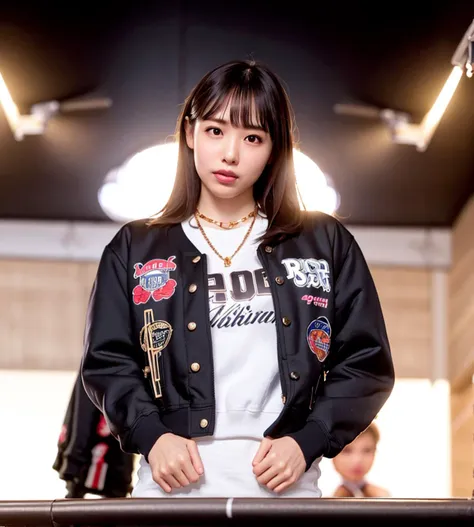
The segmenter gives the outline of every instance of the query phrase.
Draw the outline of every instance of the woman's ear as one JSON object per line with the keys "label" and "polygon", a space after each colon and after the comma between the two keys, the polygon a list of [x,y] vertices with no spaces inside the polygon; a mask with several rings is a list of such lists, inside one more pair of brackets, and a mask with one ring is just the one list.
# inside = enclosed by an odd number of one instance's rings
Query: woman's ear
{"label": "woman's ear", "polygon": [[191,123],[188,116],[186,116],[185,119],[185,129],[186,141],[187,145],[190,149],[194,149],[194,127]]}

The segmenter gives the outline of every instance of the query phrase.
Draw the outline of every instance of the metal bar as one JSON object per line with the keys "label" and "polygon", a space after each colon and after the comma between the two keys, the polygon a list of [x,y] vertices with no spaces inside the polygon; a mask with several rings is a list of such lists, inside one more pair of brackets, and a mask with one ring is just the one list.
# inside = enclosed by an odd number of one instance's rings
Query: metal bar
{"label": "metal bar", "polygon": [[273,526],[281,524],[313,525],[326,520],[333,522],[346,520],[380,523],[384,526],[410,520],[426,525],[474,525],[474,501],[470,499],[350,499],[336,498],[300,499],[282,498],[278,499],[226,498],[203,499],[199,498],[121,498],[123,499],[72,500],[0,502],[0,526],[33,525],[37,527],[52,526],[56,527],[76,525],[99,526],[163,525],[206,526],[235,524],[240,525],[258,521],[259,527],[267,523]]}
{"label": "metal bar", "polygon": [[315,520],[321,521],[350,520],[364,521],[373,520],[384,524],[388,521],[399,522],[405,520],[423,521],[435,523],[444,519],[448,523],[455,523],[461,521],[472,523],[474,519],[474,504],[471,500],[431,499],[356,499],[326,498],[317,500],[274,500],[271,506],[263,504],[259,507],[250,500],[235,500],[233,510],[233,517],[237,520],[246,520],[264,518],[278,519],[284,522],[297,518],[298,522],[306,520],[314,524]]}
{"label": "metal bar", "polygon": [[50,501],[0,501],[0,526],[9,526],[28,525],[40,527],[47,526],[51,526],[52,508],[54,502]]}
{"label": "metal bar", "polygon": [[284,498],[280,499],[224,498],[203,499],[199,498],[121,498],[123,499],[77,500],[64,499],[51,501],[0,501],[0,526],[33,525],[37,527],[83,525],[118,525],[122,526],[139,525],[206,525],[241,524],[258,521],[260,525],[268,523],[286,525],[290,522],[296,522],[299,526],[324,521],[348,520],[388,524],[411,520],[428,525],[474,525],[474,501],[470,499],[348,499],[338,498],[298,499]]}

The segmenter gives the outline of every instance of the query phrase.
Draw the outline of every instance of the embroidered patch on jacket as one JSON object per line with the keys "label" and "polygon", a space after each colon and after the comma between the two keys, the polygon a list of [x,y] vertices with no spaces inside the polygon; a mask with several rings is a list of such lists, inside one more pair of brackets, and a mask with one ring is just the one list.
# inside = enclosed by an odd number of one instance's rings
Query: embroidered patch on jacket
{"label": "embroidered patch on jacket", "polygon": [[315,354],[319,361],[323,362],[329,354],[331,341],[331,327],[327,317],[318,317],[309,324],[307,330],[307,341],[311,351]]}
{"label": "embroidered patch on jacket", "polygon": [[101,415],[99,421],[97,425],[96,432],[100,437],[107,437],[111,435],[111,432],[109,427],[103,415]]}
{"label": "embroidered patch on jacket", "polygon": [[147,355],[147,366],[144,371],[145,377],[150,376],[155,398],[162,398],[161,379],[161,374],[159,366],[159,358],[162,352],[167,346],[171,338],[173,330],[171,325],[167,321],[159,320],[155,321],[152,309],[146,309],[144,315],[144,325],[140,332],[140,343],[143,350]]}
{"label": "embroidered patch on jacket", "polygon": [[106,477],[108,469],[108,465],[105,461],[105,457],[109,449],[108,445],[104,443],[99,443],[91,449],[91,462],[84,485],[86,488],[93,489],[102,490],[104,489]]}
{"label": "embroidered patch on jacket", "polygon": [[328,300],[327,298],[319,297],[314,297],[311,295],[303,295],[301,299],[301,300],[306,302],[308,306],[309,305],[313,304],[314,306],[323,308],[327,308],[328,304]]}
{"label": "embroidered patch on jacket", "polygon": [[67,438],[67,436],[68,428],[66,424],[63,424],[61,430],[60,435],[58,441],[59,444],[62,444]]}
{"label": "embroidered patch on jacket", "polygon": [[174,279],[170,278],[170,272],[175,271],[177,267],[174,262],[175,256],[170,256],[167,260],[161,259],[154,259],[144,264],[136,263],[134,266],[135,271],[134,278],[139,280],[139,285],[135,286],[133,290],[133,301],[136,305],[145,304],[152,298],[157,302],[168,299],[174,294],[177,283]]}
{"label": "embroidered patch on jacket", "polygon": [[317,289],[320,288],[326,292],[331,292],[329,263],[323,259],[318,259],[310,258],[306,259],[296,258],[287,258],[282,260],[282,264],[285,266],[288,280],[293,280],[294,284],[299,287],[304,288],[312,287]]}

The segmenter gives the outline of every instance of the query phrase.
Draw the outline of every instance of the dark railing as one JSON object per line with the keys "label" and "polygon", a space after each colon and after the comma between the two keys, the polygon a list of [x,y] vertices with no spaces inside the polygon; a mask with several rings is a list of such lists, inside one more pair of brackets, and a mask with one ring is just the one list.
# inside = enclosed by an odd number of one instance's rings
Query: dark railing
{"label": "dark railing", "polygon": [[191,526],[258,525],[285,525],[289,527],[305,525],[334,527],[334,523],[344,522],[347,527],[354,522],[381,526],[394,525],[404,527],[402,522],[414,522],[418,525],[468,525],[474,527],[474,500],[466,498],[452,499],[353,499],[333,498],[299,499],[216,498],[212,499],[194,498],[123,498],[119,499],[65,499],[49,501],[0,501],[0,526],[58,527],[65,526],[179,526]]}

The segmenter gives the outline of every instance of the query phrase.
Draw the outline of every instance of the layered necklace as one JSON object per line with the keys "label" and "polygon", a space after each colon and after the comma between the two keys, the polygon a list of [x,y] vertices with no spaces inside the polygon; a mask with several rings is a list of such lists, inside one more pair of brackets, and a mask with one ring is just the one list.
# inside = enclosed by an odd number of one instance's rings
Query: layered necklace
{"label": "layered necklace", "polygon": [[253,217],[257,216],[257,206],[255,209],[245,216],[240,219],[236,221],[232,221],[226,222],[218,221],[208,217],[203,214],[197,209],[195,215],[199,216],[198,217],[223,229],[229,230]]}
{"label": "layered necklace", "polygon": [[[250,234],[254,225],[257,216],[258,210],[257,206],[255,206],[254,210],[242,218],[236,221],[225,222],[221,222],[208,217],[203,214],[197,209],[194,215],[198,228],[206,241],[214,253],[224,262],[224,266],[227,267],[231,266],[232,260],[244,245]],[[222,256],[209,239],[202,226],[200,219],[207,221],[223,229],[229,230],[246,221],[251,218],[253,218],[242,241],[231,256]]]}

